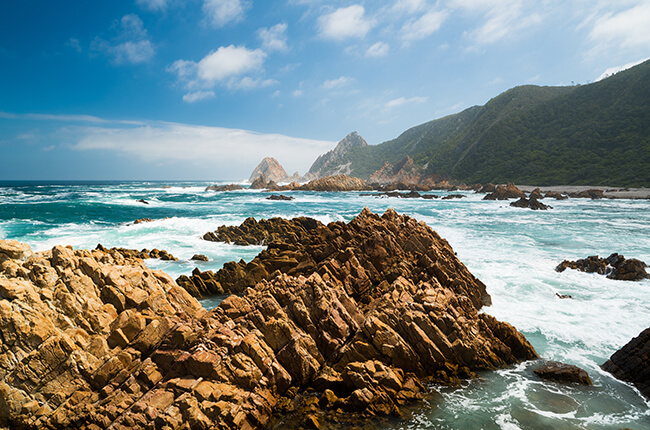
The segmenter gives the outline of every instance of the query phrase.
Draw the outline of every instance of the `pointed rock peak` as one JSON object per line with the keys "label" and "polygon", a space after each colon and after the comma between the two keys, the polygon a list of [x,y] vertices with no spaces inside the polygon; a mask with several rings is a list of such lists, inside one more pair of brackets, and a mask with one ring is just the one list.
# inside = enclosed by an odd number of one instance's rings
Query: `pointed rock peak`
{"label": "pointed rock peak", "polygon": [[359,147],[368,146],[368,144],[355,130],[347,135],[344,139],[339,142],[334,150],[335,152],[339,152],[346,151],[350,149],[355,147]]}
{"label": "pointed rock peak", "polygon": [[254,170],[249,178],[249,182],[253,182],[261,176],[264,175],[266,180],[278,182],[282,182],[286,181],[290,178],[284,169],[277,160],[271,157],[265,157],[262,161]]}

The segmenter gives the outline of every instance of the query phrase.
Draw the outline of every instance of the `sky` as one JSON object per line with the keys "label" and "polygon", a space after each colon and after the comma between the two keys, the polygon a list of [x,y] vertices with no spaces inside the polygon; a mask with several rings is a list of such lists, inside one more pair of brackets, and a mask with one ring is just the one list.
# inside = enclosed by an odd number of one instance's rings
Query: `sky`
{"label": "sky", "polygon": [[329,150],[353,130],[374,145],[394,138],[411,127],[485,103],[513,86],[532,84],[546,86],[587,84],[650,58],[650,0],[376,0],[370,1],[270,0],[3,0],[0,4],[0,180],[243,180],[266,155],[276,158],[289,173],[307,171],[317,156]]}

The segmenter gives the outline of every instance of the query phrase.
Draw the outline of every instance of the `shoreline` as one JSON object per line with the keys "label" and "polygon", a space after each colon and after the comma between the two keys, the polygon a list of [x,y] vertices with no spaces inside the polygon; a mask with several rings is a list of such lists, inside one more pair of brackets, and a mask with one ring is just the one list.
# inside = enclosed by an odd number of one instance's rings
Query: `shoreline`
{"label": "shoreline", "polygon": [[612,199],[650,199],[650,188],[628,188],[620,187],[598,186],[583,186],[571,185],[549,186],[515,185],[522,191],[529,193],[538,187],[542,193],[550,192],[548,191],[563,193],[565,194],[585,191],[593,189],[602,190],[605,198]]}

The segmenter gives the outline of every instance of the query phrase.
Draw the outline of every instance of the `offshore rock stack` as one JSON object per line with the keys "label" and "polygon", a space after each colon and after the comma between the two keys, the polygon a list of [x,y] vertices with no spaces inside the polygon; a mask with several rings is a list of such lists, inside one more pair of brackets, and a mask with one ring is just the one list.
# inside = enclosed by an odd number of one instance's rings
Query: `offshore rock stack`
{"label": "offshore rock stack", "polygon": [[229,241],[242,234],[256,240],[267,240],[268,248],[249,264],[229,263],[215,275],[223,291],[237,292],[210,313],[166,275],[146,268],[138,256],[100,249],[89,251],[57,247],[47,252],[33,254],[27,245],[0,240],[0,377],[0,425],[15,428],[142,428],[149,429],[258,428],[282,421],[288,412],[302,425],[314,425],[333,416],[398,414],[402,405],[424,396],[423,382],[454,383],[475,373],[538,357],[533,348],[515,328],[479,311],[490,300],[483,284],[457,259],[450,245],[423,223],[389,210],[381,217],[366,210],[349,223],[332,223],[327,226],[307,218],[272,224],[248,221],[247,228],[231,229]]}

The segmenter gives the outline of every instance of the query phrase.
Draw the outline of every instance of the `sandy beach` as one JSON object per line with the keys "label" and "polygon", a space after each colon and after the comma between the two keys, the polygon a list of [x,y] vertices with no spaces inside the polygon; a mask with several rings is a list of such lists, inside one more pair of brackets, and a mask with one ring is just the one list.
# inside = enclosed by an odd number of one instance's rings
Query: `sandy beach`
{"label": "sandy beach", "polygon": [[572,186],[568,185],[560,186],[545,186],[517,185],[518,188],[525,192],[530,192],[537,188],[539,188],[543,194],[544,193],[551,191],[563,193],[571,193],[584,191],[592,189],[603,190],[605,198],[618,199],[650,199],[650,188],[625,188],[615,187],[593,186]]}

